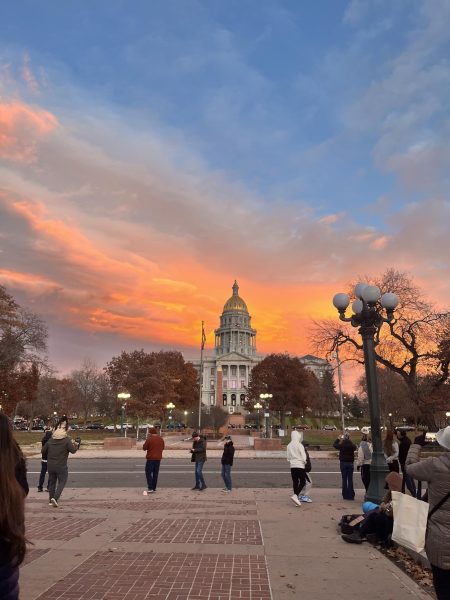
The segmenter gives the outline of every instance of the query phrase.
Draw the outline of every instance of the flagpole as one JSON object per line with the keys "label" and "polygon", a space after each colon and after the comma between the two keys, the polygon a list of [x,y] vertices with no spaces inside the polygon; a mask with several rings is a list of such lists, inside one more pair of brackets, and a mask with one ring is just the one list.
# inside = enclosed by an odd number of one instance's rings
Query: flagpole
{"label": "flagpole", "polygon": [[201,345],[200,366],[199,389],[199,399],[198,422],[198,428],[200,433],[201,427],[201,423],[202,401],[203,367],[203,352],[206,338],[204,330],[204,321],[202,321]]}

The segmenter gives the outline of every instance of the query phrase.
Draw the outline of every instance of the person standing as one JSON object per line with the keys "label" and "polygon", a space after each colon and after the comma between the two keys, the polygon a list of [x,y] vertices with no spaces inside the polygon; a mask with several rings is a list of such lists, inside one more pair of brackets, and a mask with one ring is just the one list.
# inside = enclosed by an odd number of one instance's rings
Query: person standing
{"label": "person standing", "polygon": [[48,478],[49,504],[56,508],[58,507],[58,501],[67,482],[68,476],[68,467],[67,465],[69,453],[75,454],[80,447],[81,439],[77,437],[74,443],[68,436],[68,422],[67,417],[62,417],[58,422],[53,432],[52,436],[46,443],[42,450],[42,458],[48,461]]}
{"label": "person standing", "polygon": [[398,459],[399,457],[399,446],[398,442],[394,440],[394,433],[391,429],[387,429],[385,439],[383,445],[384,455],[390,472],[391,471],[400,472],[400,468]]}
{"label": "person standing", "polygon": [[0,549],[0,599],[5,600],[19,600],[19,566],[23,562],[26,551],[25,526],[25,512],[24,501],[29,489],[26,474],[26,466],[24,458],[19,446],[13,437],[12,427],[8,418],[5,414],[0,412]]}
{"label": "person standing", "polygon": [[367,493],[370,482],[370,466],[372,459],[372,445],[370,442],[370,432],[368,428],[363,427],[361,430],[362,436],[360,444],[358,448],[357,461],[357,467],[360,471],[361,475],[361,479]]}
{"label": "person standing", "polygon": [[299,497],[306,483],[306,472],[305,467],[307,458],[306,457],[306,453],[302,443],[303,439],[303,433],[296,430],[291,430],[291,441],[287,447],[287,459],[290,464],[291,475],[293,486],[293,494],[290,499],[298,506],[302,506]]}
{"label": "person standing", "polygon": [[354,500],[355,495],[353,483],[353,479],[354,465],[356,446],[350,439],[350,434],[346,431],[341,439],[338,438],[333,445],[339,452],[340,467],[342,478],[342,496],[344,500]]}
{"label": "person standing", "polygon": [[416,497],[416,489],[414,481],[412,477],[406,473],[406,461],[409,450],[411,445],[411,441],[407,435],[407,431],[401,430],[397,432],[397,436],[399,443],[399,448],[398,459],[403,477],[402,491],[404,492],[406,486],[409,491],[413,497]]}
{"label": "person standing", "polygon": [[221,462],[222,467],[221,474],[225,485],[224,492],[231,492],[232,490],[231,468],[232,468],[235,450],[231,436],[227,435],[224,438],[225,442]]}
{"label": "person standing", "polygon": [[416,438],[410,448],[406,462],[406,473],[416,480],[428,482],[428,498],[429,506],[428,521],[425,550],[432,569],[434,586],[438,600],[449,600],[450,596],[450,425],[436,433],[436,440],[441,447],[446,450],[441,456],[429,458],[421,461],[420,454],[425,442],[425,432]]}
{"label": "person standing", "polygon": [[193,443],[191,451],[191,462],[195,462],[195,485],[192,490],[204,491],[207,487],[203,475],[203,468],[207,458],[206,449],[207,447],[206,438],[195,431],[192,434]]}
{"label": "person standing", "polygon": [[[43,492],[43,487],[45,479],[45,476],[47,472],[47,461],[42,458],[41,461],[41,470],[38,485],[37,492]],[[47,427],[43,437],[42,438],[41,443],[42,449],[51,437],[52,433],[51,427]],[[48,491],[48,487],[47,489],[46,491]]]}
{"label": "person standing", "polygon": [[159,470],[163,452],[165,445],[163,438],[157,432],[156,428],[152,427],[148,431],[149,434],[143,446],[143,450],[146,451],[146,466],[145,470],[147,482],[147,490],[142,493],[146,496],[151,493],[155,493],[157,485]]}

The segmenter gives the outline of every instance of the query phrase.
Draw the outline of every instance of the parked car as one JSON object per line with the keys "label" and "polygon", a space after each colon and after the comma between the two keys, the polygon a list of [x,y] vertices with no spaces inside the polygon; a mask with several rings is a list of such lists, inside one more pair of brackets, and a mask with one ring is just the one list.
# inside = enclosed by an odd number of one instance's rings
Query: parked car
{"label": "parked car", "polygon": [[120,430],[120,424],[116,424],[116,426],[113,425],[115,424],[110,424],[112,425],[106,425],[104,429],[109,431]]}
{"label": "parked car", "polygon": [[427,443],[431,443],[436,442],[436,433],[438,432],[426,432],[425,437],[426,444]]}
{"label": "parked car", "polygon": [[401,426],[395,427],[395,430],[398,431],[404,431],[408,432],[411,431],[415,431],[415,427],[413,426],[409,426],[405,425],[407,426]]}
{"label": "parked car", "polygon": [[293,426],[293,429],[302,430],[308,430],[312,428],[309,425],[305,424],[301,424]]}
{"label": "parked car", "polygon": [[100,423],[93,423],[86,426],[86,430],[102,430],[104,429],[104,425]]}
{"label": "parked car", "polygon": [[328,424],[325,425],[321,428],[326,431],[336,431],[337,429],[338,428],[334,425]]}
{"label": "parked car", "polygon": [[360,430],[359,426],[347,426],[346,429],[348,431],[358,431]]}

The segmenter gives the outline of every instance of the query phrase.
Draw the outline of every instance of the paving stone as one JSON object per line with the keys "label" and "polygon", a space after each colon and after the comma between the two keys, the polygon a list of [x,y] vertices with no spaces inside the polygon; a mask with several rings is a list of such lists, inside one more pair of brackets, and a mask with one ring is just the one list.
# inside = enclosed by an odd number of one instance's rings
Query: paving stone
{"label": "paving stone", "polygon": [[[57,514],[28,515],[26,517],[26,534],[28,539],[47,540],[62,540],[67,541],[80,536],[83,533],[103,522],[105,518],[87,518],[73,517],[70,515],[62,514]],[[57,509],[50,509],[56,512]]]}

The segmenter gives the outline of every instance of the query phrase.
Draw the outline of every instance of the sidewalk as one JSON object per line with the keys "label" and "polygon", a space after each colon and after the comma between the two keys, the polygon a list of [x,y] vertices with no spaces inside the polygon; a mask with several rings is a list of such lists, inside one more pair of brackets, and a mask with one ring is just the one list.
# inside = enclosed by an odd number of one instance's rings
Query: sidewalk
{"label": "sidewalk", "polygon": [[21,570],[21,600],[232,600],[339,599],[430,600],[429,596],[395,566],[368,544],[356,545],[345,544],[336,532],[337,523],[342,513],[359,511],[359,504],[340,501],[336,489],[316,489],[313,494],[314,504],[294,506],[286,489],[238,489],[228,495],[213,487],[201,493],[184,489],[162,489],[152,496],[143,497],[138,489],[96,489],[65,489],[60,509],[48,507],[46,495],[31,491],[27,504],[27,535],[34,543]]}

